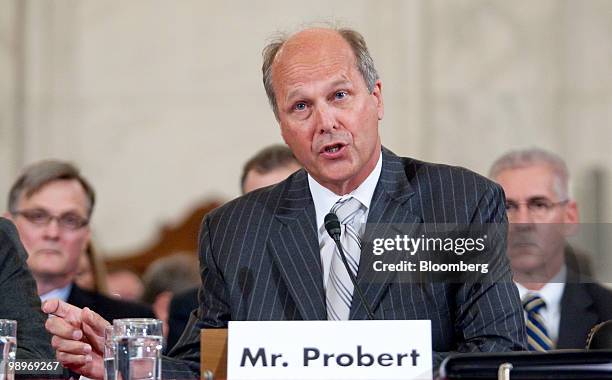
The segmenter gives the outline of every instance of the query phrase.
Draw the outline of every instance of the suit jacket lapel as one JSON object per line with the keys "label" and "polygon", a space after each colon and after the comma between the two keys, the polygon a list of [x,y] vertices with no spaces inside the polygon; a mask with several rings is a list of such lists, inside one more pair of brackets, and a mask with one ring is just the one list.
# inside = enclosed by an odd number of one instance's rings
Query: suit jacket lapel
{"label": "suit jacket lapel", "polygon": [[74,305],[79,307],[83,307],[87,306],[95,310],[95,300],[86,293],[75,284],[77,283],[72,283],[72,287],[66,301],[67,302]]}
{"label": "suit jacket lapel", "polygon": [[[390,224],[413,224],[422,222],[422,218],[412,212],[407,202],[416,192],[408,180],[404,165],[400,158],[383,147],[383,165],[381,174],[373,196],[368,215],[368,225],[364,236],[371,242],[370,238],[377,237],[382,233],[387,237],[400,233],[387,230]],[[372,254],[371,245],[364,241],[359,266],[357,281],[363,291],[367,303],[376,316],[376,310],[383,295],[395,276],[394,272],[375,272],[373,268],[373,262],[381,258]],[[368,318],[365,310],[354,293],[350,315],[350,319],[361,319]],[[401,261],[401,255],[393,255],[392,260]],[[375,236],[372,235],[375,226],[377,230]],[[387,263],[392,262],[386,259]]]}
{"label": "suit jacket lapel", "polygon": [[275,216],[278,226],[269,241],[269,251],[282,276],[302,318],[306,320],[327,320],[322,270],[316,225],[316,215],[308,184],[306,171],[300,170],[288,184],[283,195]]}
{"label": "suit jacket lapel", "polygon": [[568,264],[568,273],[566,282],[561,301],[561,314],[557,344],[557,348],[585,348],[587,335],[590,330],[598,321],[598,316],[591,308],[594,302],[591,296],[577,274],[573,270]]}

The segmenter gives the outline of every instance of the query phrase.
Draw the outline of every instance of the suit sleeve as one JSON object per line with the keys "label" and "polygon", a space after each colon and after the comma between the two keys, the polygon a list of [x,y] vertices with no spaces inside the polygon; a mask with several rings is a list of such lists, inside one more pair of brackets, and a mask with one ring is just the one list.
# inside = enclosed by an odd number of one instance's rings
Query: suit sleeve
{"label": "suit sleeve", "polygon": [[221,272],[217,266],[211,241],[213,232],[211,230],[210,215],[204,219],[200,233],[199,246],[200,265],[202,281],[202,289],[198,292],[199,306],[196,313],[192,313],[185,329],[177,344],[171,349],[169,356],[173,358],[174,363],[180,362],[189,366],[192,371],[199,376],[200,364],[200,330],[206,328],[226,328],[230,317],[230,309],[227,300],[227,293],[225,283]]}
{"label": "suit sleeve", "polygon": [[[512,280],[512,275],[506,254],[507,234],[507,220],[505,212],[503,191],[498,185],[490,183],[479,201],[470,223],[477,229],[483,227],[489,236],[487,247],[487,259],[489,270],[485,277],[475,277],[460,286],[456,293],[455,330],[459,338],[458,352],[500,352],[526,349],[525,329],[522,309],[517,289]],[[439,352],[434,354],[435,369],[448,354],[448,353]]]}
{"label": "suit sleeve", "polygon": [[26,264],[27,255],[20,241],[15,227],[7,219],[0,219],[0,318],[17,320],[17,359],[54,359],[55,355],[50,343],[50,337],[44,327],[46,316],[41,310],[40,299],[37,294],[36,284]]}

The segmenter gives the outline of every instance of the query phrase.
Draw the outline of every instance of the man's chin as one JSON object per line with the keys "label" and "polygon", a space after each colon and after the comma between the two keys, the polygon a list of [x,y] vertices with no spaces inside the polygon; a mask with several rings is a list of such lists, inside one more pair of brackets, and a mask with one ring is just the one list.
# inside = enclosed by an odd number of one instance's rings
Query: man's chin
{"label": "man's chin", "polygon": [[531,255],[530,257],[510,257],[511,267],[514,272],[526,273],[530,273],[546,265],[542,258]]}
{"label": "man's chin", "polygon": [[318,172],[317,175],[312,175],[319,183],[324,184],[341,184],[350,181],[354,176],[354,172],[352,166],[348,165],[348,163],[337,163],[328,165]]}
{"label": "man's chin", "polygon": [[49,270],[49,268],[45,268],[45,270],[41,271],[32,270],[32,272],[34,276],[37,281],[56,281],[59,279],[63,279],[67,277],[68,276],[65,272],[65,270]]}
{"label": "man's chin", "polygon": [[35,257],[30,257],[28,261],[28,265],[32,271],[45,277],[51,277],[60,275],[66,272],[66,263],[60,255],[39,255]]}

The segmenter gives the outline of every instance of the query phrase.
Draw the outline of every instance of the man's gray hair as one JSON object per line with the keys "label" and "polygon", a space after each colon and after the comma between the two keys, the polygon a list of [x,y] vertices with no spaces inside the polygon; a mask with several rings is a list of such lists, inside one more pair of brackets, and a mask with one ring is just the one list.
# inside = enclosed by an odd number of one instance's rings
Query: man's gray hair
{"label": "man's gray hair", "polygon": [[553,153],[537,148],[530,148],[528,149],[516,150],[508,152],[497,159],[493,164],[489,172],[489,177],[494,179],[501,173],[506,170],[524,168],[543,164],[548,166],[552,171],[555,177],[554,190],[560,199],[565,200],[569,198],[569,173],[566,164],[561,157]]}
{"label": "man's gray hair", "polygon": [[[328,29],[333,30],[340,34],[350,46],[356,58],[356,66],[361,74],[370,93],[374,90],[375,84],[379,77],[375,67],[374,62],[368,50],[365,40],[361,34],[354,30],[349,28],[342,28],[328,27]],[[277,120],[279,119],[276,98],[273,86],[272,67],[276,56],[290,36],[287,34],[281,34],[270,42],[263,50],[263,61],[262,70],[264,87],[270,104]]]}
{"label": "man's gray hair", "polygon": [[52,182],[60,180],[75,180],[80,183],[85,193],[88,200],[88,216],[91,216],[95,202],[95,193],[92,186],[89,183],[80,173],[79,169],[70,163],[56,160],[43,160],[35,163],[26,167],[12,186],[9,193],[8,202],[8,211],[14,214],[17,210],[18,203],[22,196],[28,198],[40,190],[46,185]]}

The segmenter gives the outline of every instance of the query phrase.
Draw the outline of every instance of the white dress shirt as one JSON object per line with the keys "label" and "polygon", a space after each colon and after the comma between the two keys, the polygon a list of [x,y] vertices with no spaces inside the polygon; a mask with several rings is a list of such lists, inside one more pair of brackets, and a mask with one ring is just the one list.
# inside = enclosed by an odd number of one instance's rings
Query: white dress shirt
{"label": "white dress shirt", "polygon": [[50,299],[59,299],[65,302],[66,302],[69,295],[73,286],[71,282],[68,285],[62,288],[60,288],[54,289],[40,296],[41,302],[42,303]]}
{"label": "white dress shirt", "polygon": [[[561,312],[561,300],[564,290],[567,273],[567,267],[564,265],[557,275],[556,275],[546,284],[539,290],[535,291],[527,289],[519,283],[515,283],[518,289],[521,300],[523,300],[527,294],[538,294],[544,301],[547,306],[543,308],[538,312],[542,317],[549,336],[554,343],[558,341]],[[524,312],[525,321],[528,315]]]}
{"label": "white dress shirt", "polygon": [[340,196],[320,184],[312,177],[308,173],[308,181],[316,212],[316,219],[323,273],[324,287],[326,288],[331,265],[331,261],[335,248],[335,244],[327,232],[324,225],[324,218],[330,211],[332,207],[338,200],[353,197],[357,199],[364,205],[366,209],[364,213],[362,222],[364,226],[367,219],[372,198],[380,176],[382,168],[382,151],[376,166],[362,184],[358,186],[355,190],[348,194]]}

